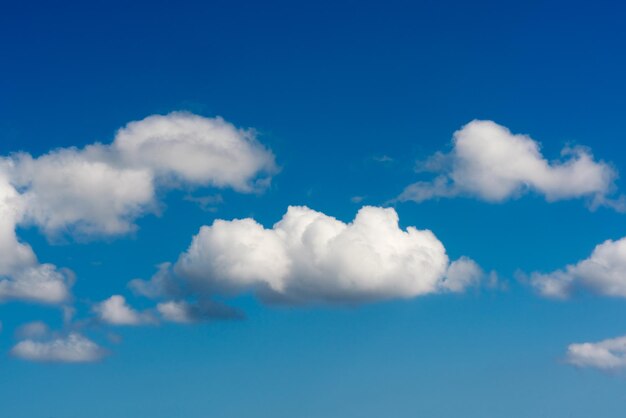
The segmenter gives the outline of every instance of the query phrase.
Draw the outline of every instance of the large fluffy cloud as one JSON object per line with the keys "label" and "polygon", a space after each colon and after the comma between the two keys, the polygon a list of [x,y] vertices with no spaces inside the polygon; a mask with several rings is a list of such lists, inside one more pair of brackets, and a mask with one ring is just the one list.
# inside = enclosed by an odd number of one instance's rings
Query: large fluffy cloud
{"label": "large fluffy cloud", "polygon": [[451,197],[459,195],[474,196],[490,202],[500,202],[530,191],[541,194],[549,201],[586,197],[590,200],[592,206],[607,205],[623,211],[626,207],[622,199],[615,201],[607,197],[614,189],[614,184],[617,174],[611,166],[602,161],[596,161],[588,150],[582,147],[566,148],[562,151],[562,160],[550,162],[542,155],[539,143],[527,135],[513,134],[507,128],[490,121],[475,120],[469,123],[455,133],[453,139],[453,150],[448,154],[438,153],[419,166],[421,170],[440,173],[432,182],[418,182],[408,186],[400,196],[398,200],[413,200],[418,202],[439,197]]}
{"label": "large fluffy cloud", "polygon": [[211,119],[184,113],[173,113],[167,116],[152,116],[138,122],[132,122],[118,132],[112,147],[126,166],[148,169],[163,181],[172,179],[194,184],[221,187],[231,187],[240,191],[248,192],[263,184],[265,179],[259,179],[259,174],[271,174],[275,171],[274,156],[257,141],[253,131],[237,129],[231,124],[218,117]]}
{"label": "large fluffy cloud", "polygon": [[31,339],[24,340],[15,345],[11,351],[11,355],[30,361],[49,362],[81,363],[98,361],[106,355],[106,351],[93,341],[77,333],[71,333],[64,337],[55,337],[51,339],[42,341]]}
{"label": "large fluffy cloud", "polygon": [[38,225],[48,236],[61,232],[110,235],[128,232],[133,228],[133,220],[152,206],[154,202],[155,187],[152,173],[147,170],[118,166],[107,148],[95,145],[82,150],[68,149],[56,150],[35,159],[27,154],[12,155],[11,164],[12,183],[23,191],[22,198],[24,208],[23,222]]}
{"label": "large fluffy cloud", "polygon": [[626,237],[616,241],[608,240],[601,244],[597,245],[589,257],[575,264],[566,266],[564,269],[545,274],[535,272],[530,277],[531,283],[542,295],[554,297],[565,297],[571,294],[576,288],[586,288],[603,295],[619,297],[626,297]]}
{"label": "large fluffy cloud", "polygon": [[567,351],[566,360],[571,364],[581,367],[591,367],[606,370],[613,370],[626,367],[626,337],[620,337],[609,339],[593,343],[577,343],[569,345]]}
{"label": "large fluffy cloud", "polygon": [[134,219],[158,207],[156,196],[159,189],[201,186],[228,187],[244,192],[258,191],[266,185],[276,169],[273,154],[257,141],[253,131],[239,129],[220,118],[207,118],[187,113],[176,112],[166,115],[156,115],[131,123],[119,130],[111,144],[94,144],[81,148],[56,149],[37,158],[22,152],[0,158],[0,301],[18,299],[56,303],[68,299],[70,278],[66,272],[50,264],[40,264],[30,246],[18,240],[15,228],[31,225],[37,226],[49,237],[67,234],[91,237],[125,234],[135,228]]}
{"label": "large fluffy cloud", "polygon": [[[363,207],[351,223],[345,223],[332,217],[306,207],[292,206],[278,223],[271,228],[265,228],[253,219],[217,220],[210,226],[203,226],[172,269],[174,276],[182,280],[187,288],[196,295],[232,295],[253,291],[266,301],[294,303],[321,302],[357,302],[395,298],[407,298],[437,292],[459,292],[476,283],[482,275],[480,268],[466,257],[450,263],[444,247],[431,231],[408,227],[405,231],[399,227],[397,214],[393,208]],[[167,289],[163,267],[152,283],[133,282],[133,287],[139,291],[150,290],[153,295],[156,289]],[[160,308],[172,317],[182,317],[174,305]]]}
{"label": "large fluffy cloud", "polygon": [[21,191],[22,211],[22,222],[36,224],[48,235],[66,231],[90,234],[115,235],[133,230],[133,219],[155,207],[155,189],[185,186],[203,186],[230,187],[239,191],[250,192],[262,187],[275,170],[274,156],[256,140],[252,131],[238,129],[221,118],[208,118],[186,113],[172,113],[168,115],[157,115],[129,124],[118,131],[111,145],[96,144],[80,149],[73,148],[56,150],[36,158],[24,153],[18,153],[4,160],[3,165],[11,183]]}

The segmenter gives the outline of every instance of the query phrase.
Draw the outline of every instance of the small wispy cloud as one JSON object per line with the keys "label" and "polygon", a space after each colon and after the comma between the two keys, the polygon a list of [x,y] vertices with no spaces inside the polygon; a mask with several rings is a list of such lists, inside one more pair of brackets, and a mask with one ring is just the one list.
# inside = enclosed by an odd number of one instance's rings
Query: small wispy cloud
{"label": "small wispy cloud", "polygon": [[12,348],[11,353],[14,356],[28,361],[45,362],[79,363],[94,362],[100,360],[107,355],[107,351],[91,340],[76,332],[73,332],[66,336],[61,336],[43,340],[27,339],[19,342]]}
{"label": "small wispy cloud", "polygon": [[387,155],[376,155],[370,158],[372,159],[372,160],[379,163],[390,163],[395,161],[394,158],[391,157]]}
{"label": "small wispy cloud", "polygon": [[198,196],[186,195],[184,198],[184,200],[197,204],[201,209],[207,212],[215,212],[218,210],[218,206],[222,204],[224,200],[221,194],[217,194],[213,195]]}

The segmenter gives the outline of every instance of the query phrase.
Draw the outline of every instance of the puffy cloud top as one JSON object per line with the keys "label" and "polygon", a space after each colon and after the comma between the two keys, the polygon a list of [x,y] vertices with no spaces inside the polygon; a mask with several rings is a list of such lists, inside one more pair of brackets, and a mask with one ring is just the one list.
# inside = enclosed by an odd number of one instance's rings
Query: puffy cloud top
{"label": "puffy cloud top", "polygon": [[278,223],[268,230],[251,218],[228,221],[218,219],[210,226],[203,226],[194,238],[188,250],[180,256],[173,270],[193,289],[201,294],[233,294],[253,290],[266,300],[296,303],[315,302],[342,302],[376,300],[400,297],[407,298],[442,291],[461,291],[473,284],[482,273],[477,265],[469,259],[463,258],[451,267],[444,246],[431,231],[409,227],[405,230],[399,229],[397,212],[392,208],[363,207],[352,222],[347,224],[320,212],[304,207],[292,206]]}
{"label": "puffy cloud top", "polygon": [[544,195],[548,201],[585,197],[591,198],[593,205],[608,205],[621,210],[626,209],[623,200],[613,201],[606,197],[613,191],[617,174],[612,167],[601,161],[596,161],[587,149],[580,147],[563,149],[561,161],[549,162],[541,153],[539,143],[526,135],[513,134],[505,127],[490,121],[475,120],[469,123],[454,134],[452,151],[448,154],[438,153],[422,164],[421,170],[441,173],[433,182],[417,182],[407,187],[398,199],[420,201],[441,197],[450,197],[460,195],[474,196],[487,201],[498,202],[517,196],[528,191],[532,191]]}
{"label": "puffy cloud top", "polygon": [[49,236],[70,229],[77,233],[111,235],[125,233],[133,229],[133,220],[155,206],[155,190],[159,187],[171,188],[183,185],[229,187],[248,193],[261,187],[276,170],[273,154],[257,142],[252,131],[238,129],[221,118],[208,118],[186,113],[175,112],[167,115],[154,115],[140,121],[132,122],[118,131],[111,145],[94,144],[81,149],[60,149],[36,158],[22,152],[4,159],[3,164],[10,183],[21,191],[21,222],[36,224]]}
{"label": "puffy cloud top", "polygon": [[48,235],[64,232],[69,228],[81,234],[97,234],[110,235],[124,233],[133,229],[133,220],[153,204],[155,186],[150,171],[131,168],[121,167],[108,160],[108,149],[101,146],[91,146],[83,150],[67,149],[54,151],[35,159],[26,153],[13,156],[12,165],[13,182],[18,187],[25,190],[22,196],[24,207],[24,222],[37,225]]}
{"label": "puffy cloud top", "polygon": [[146,313],[141,313],[135,310],[128,305],[124,297],[120,295],[114,295],[106,300],[94,306],[93,310],[98,316],[100,320],[106,323],[114,325],[138,325],[148,323],[152,323],[156,320]]}
{"label": "puffy cloud top", "polygon": [[34,157],[26,153],[19,153],[0,158],[0,301],[19,299],[50,303],[58,303],[68,299],[71,280],[68,273],[49,264],[40,264],[30,246],[19,241],[16,235],[16,228],[21,225],[35,225],[50,237],[67,233],[83,236],[108,236],[126,233],[135,229],[134,219],[157,208],[156,191],[161,188],[204,186],[229,187],[239,191],[251,192],[265,187],[276,170],[273,154],[256,141],[254,131],[238,129],[221,118],[207,118],[187,113],[176,112],[166,115],[155,115],[140,121],[132,122],[118,131],[112,145],[94,144],[81,149],[71,148],[54,150],[42,156]]}
{"label": "puffy cloud top", "polygon": [[273,154],[256,141],[253,131],[238,129],[221,118],[208,118],[186,113],[173,113],[167,116],[155,115],[138,122],[132,122],[118,132],[112,147],[127,166],[146,168],[158,176],[166,179],[172,177],[188,183],[221,187],[231,187],[240,191],[251,191],[256,186],[252,182],[260,173],[271,174],[276,170]]}
{"label": "puffy cloud top", "polygon": [[616,241],[608,240],[596,246],[589,258],[583,260],[573,265],[568,265],[562,270],[558,270],[548,274],[536,273],[531,274],[531,283],[542,295],[554,297],[567,297],[578,287],[587,288],[597,293],[609,296],[626,297],[626,237]]}

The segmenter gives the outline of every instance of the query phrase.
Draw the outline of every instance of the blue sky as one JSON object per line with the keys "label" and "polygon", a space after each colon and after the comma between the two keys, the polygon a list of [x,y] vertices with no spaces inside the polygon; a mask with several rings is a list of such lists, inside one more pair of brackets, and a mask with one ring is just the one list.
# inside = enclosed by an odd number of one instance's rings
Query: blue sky
{"label": "blue sky", "polygon": [[[0,232],[0,264],[0,412],[13,418],[132,417],[294,417],[464,416],[551,417],[623,416],[624,393],[626,286],[626,228],[621,177],[626,170],[623,119],[626,104],[625,7],[607,2],[263,2],[155,2],[4,4],[0,16],[0,146]],[[314,260],[305,238],[297,246],[273,228],[291,206],[305,206],[315,211],[292,215],[321,219],[315,238],[342,227],[342,245],[321,245],[331,254]],[[146,297],[128,282],[149,280],[165,262],[167,283],[184,288]],[[123,146],[157,138],[183,141],[178,153],[159,145],[134,151]],[[59,293],[34,288],[24,272],[44,270]],[[373,235],[360,234],[396,213],[400,229],[385,226]],[[256,239],[263,251],[250,259],[240,243]],[[431,198],[397,198],[414,184]],[[408,236],[407,227],[432,231],[435,241]],[[393,262],[376,262],[380,250],[393,248]],[[195,236],[204,246],[196,254],[187,251]],[[15,261],[22,248],[32,248],[24,263]],[[177,316],[156,307],[175,302]],[[374,254],[350,244],[363,239]],[[460,260],[464,272],[453,275],[451,265]],[[228,144],[219,156],[209,144]],[[280,270],[282,256],[289,260],[287,274]],[[199,137],[201,148],[184,148]],[[101,142],[90,155],[83,147]],[[94,166],[110,170],[98,178]],[[73,192],[83,178],[89,187]],[[245,218],[256,220],[244,225],[232,221]],[[418,170],[428,160],[432,172]]]}

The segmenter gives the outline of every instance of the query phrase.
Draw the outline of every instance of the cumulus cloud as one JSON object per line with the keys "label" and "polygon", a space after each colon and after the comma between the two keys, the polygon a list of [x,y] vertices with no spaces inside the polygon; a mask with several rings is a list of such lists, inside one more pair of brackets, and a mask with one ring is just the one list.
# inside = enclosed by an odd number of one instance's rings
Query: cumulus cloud
{"label": "cumulus cloud", "polygon": [[11,353],[14,356],[25,360],[41,362],[54,362],[77,363],[92,362],[100,360],[106,355],[106,351],[97,344],[89,339],[77,333],[71,333],[65,337],[58,337],[45,341],[39,341],[31,339],[27,339],[18,343],[12,348]]}
{"label": "cumulus cloud", "polygon": [[0,301],[20,299],[48,303],[59,303],[68,299],[72,274],[51,264],[40,264],[30,246],[18,240],[16,229],[21,226],[36,226],[51,239],[66,234],[82,237],[114,236],[134,231],[137,217],[158,209],[157,192],[173,188],[207,186],[223,188],[228,187],[241,192],[255,192],[265,187],[276,170],[273,154],[256,140],[254,131],[239,129],[220,118],[207,118],[187,113],[176,112],[166,115],[156,115],[130,123],[118,131],[111,144],[92,144],[81,149],[71,148],[58,149],[37,157],[23,152],[0,158]]}
{"label": "cumulus cloud", "polygon": [[571,364],[580,367],[587,367],[596,368],[604,370],[614,370],[626,367],[626,337],[617,337],[619,338],[608,339],[594,343],[578,343],[569,345],[567,350],[566,361]]}
{"label": "cumulus cloud", "polygon": [[578,198],[588,198],[592,206],[605,205],[621,211],[626,210],[626,203],[622,197],[616,201],[608,197],[615,189],[616,171],[607,163],[595,160],[589,150],[582,147],[564,148],[559,161],[549,161],[542,155],[539,143],[527,135],[513,134],[505,127],[490,121],[474,120],[454,133],[452,150],[449,154],[438,153],[419,165],[420,170],[440,174],[430,182],[418,182],[408,186],[397,199],[403,201],[411,200],[419,202],[435,198],[446,198],[462,195],[475,197],[491,202],[500,202],[530,192],[541,194],[549,201]]}
{"label": "cumulus cloud", "polygon": [[10,183],[3,167],[0,163],[0,302],[11,300],[21,300],[45,303],[61,303],[69,298],[69,292],[73,279],[71,272],[56,267],[50,264],[40,264],[35,254],[30,246],[19,241],[15,231],[17,223],[22,219],[24,203],[22,197]]}
{"label": "cumulus cloud", "polygon": [[587,289],[602,295],[618,297],[626,297],[626,237],[616,241],[608,240],[601,244],[597,245],[589,257],[577,263],[547,274],[537,272],[530,274],[530,282],[543,296],[562,298],[569,296],[575,290],[579,288]]}
{"label": "cumulus cloud", "polygon": [[191,315],[190,316],[189,304],[184,301],[176,302],[178,301],[170,301],[161,303],[157,304],[157,309],[164,319],[171,322],[186,323],[194,322]]}
{"label": "cumulus cloud", "polygon": [[73,282],[73,274],[64,269],[60,270],[52,264],[43,264],[41,265],[28,266],[14,272],[9,276],[0,277],[0,302],[4,302],[10,300],[18,300],[48,304],[57,304],[66,301],[70,298],[70,289]]}
{"label": "cumulus cloud", "polygon": [[94,234],[113,235],[127,232],[133,229],[133,220],[141,213],[148,210],[154,203],[154,184],[152,174],[146,170],[118,166],[112,159],[108,148],[96,145],[81,150],[73,149],[65,149],[53,151],[38,158],[34,158],[27,154],[17,154],[12,157],[12,181],[19,188],[23,189],[22,197],[24,204],[23,222],[37,225],[50,237],[62,232],[69,232],[81,234]]}
{"label": "cumulus cloud", "polygon": [[155,322],[155,318],[147,312],[139,312],[130,307],[123,296],[119,295],[114,295],[104,301],[94,305],[93,310],[98,316],[100,320],[106,323],[114,325],[137,325],[153,323]]}
{"label": "cumulus cloud", "polygon": [[48,236],[63,232],[110,235],[125,233],[135,228],[133,222],[139,216],[155,208],[155,190],[162,188],[201,186],[228,187],[244,192],[257,191],[276,170],[273,154],[257,141],[253,131],[239,129],[220,118],[207,118],[187,113],[176,112],[166,115],[154,115],[127,125],[118,131],[112,145],[94,144],[81,149],[72,148],[55,150],[36,158],[24,153],[15,154],[5,159],[3,164],[13,186],[23,191],[20,195],[22,222],[38,225]]}
{"label": "cumulus cloud", "polygon": [[[477,283],[483,271],[473,262],[465,257],[450,264],[444,246],[431,231],[408,227],[405,231],[399,227],[397,214],[393,208],[363,207],[351,223],[345,223],[308,207],[292,206],[278,223],[271,228],[265,228],[253,219],[217,220],[210,226],[203,226],[173,267],[171,274],[181,280],[188,291],[206,298],[215,295],[231,296],[252,291],[265,301],[287,303],[325,302],[330,303],[361,302],[394,298],[406,298],[438,292],[459,292]],[[160,270],[155,279],[157,283],[145,282],[140,286],[135,281],[134,288],[162,288],[164,270]]]}
{"label": "cumulus cloud", "polygon": [[139,122],[132,122],[119,131],[112,146],[125,165],[147,169],[162,181],[172,179],[198,185],[209,185],[217,187],[230,187],[243,192],[250,192],[263,183],[265,179],[258,179],[259,173],[272,174],[275,170],[274,156],[256,140],[254,131],[238,129],[221,118],[207,118],[186,113],[173,113],[166,116],[151,116]]}
{"label": "cumulus cloud", "polygon": [[477,286],[482,278],[484,277],[484,273],[475,261],[474,261],[464,256],[454,261],[448,266],[446,276],[441,284],[442,288],[452,292],[462,292],[467,288]]}
{"label": "cumulus cloud", "polygon": [[21,197],[15,188],[10,184],[8,176],[4,171],[2,165],[0,165],[0,275],[6,275],[19,268],[26,265],[31,265],[35,263],[36,259],[32,249],[27,245],[19,242],[15,232],[16,225],[22,216],[23,210],[23,203]]}

